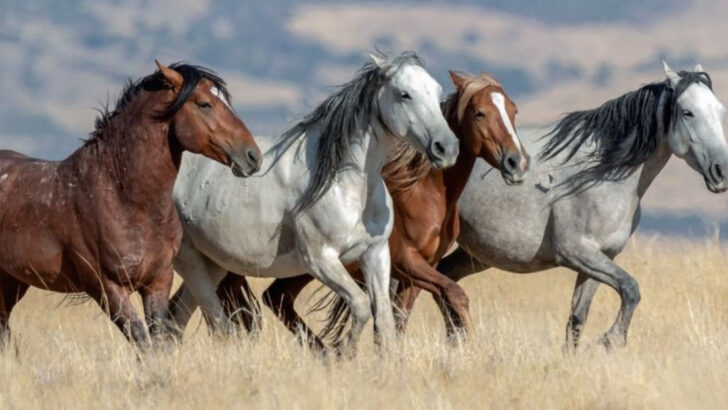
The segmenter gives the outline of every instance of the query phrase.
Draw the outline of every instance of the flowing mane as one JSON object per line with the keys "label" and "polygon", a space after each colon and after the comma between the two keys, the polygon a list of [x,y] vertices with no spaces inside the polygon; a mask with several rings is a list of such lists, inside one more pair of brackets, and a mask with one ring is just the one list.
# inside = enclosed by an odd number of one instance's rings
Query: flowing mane
{"label": "flowing mane", "polygon": [[[390,192],[399,193],[409,190],[420,180],[431,171],[433,166],[424,153],[420,152],[410,145],[399,141],[393,148],[382,171],[382,175]],[[443,113],[447,119],[456,109],[458,123],[461,121],[469,102],[476,93],[489,86],[501,87],[500,83],[492,76],[486,73],[482,73],[478,75],[462,75],[467,81],[462,92],[456,91],[450,94],[442,105]]]}
{"label": "flowing mane", "polygon": [[318,124],[323,124],[318,143],[314,168],[310,183],[292,213],[297,214],[313,205],[333,184],[335,176],[342,168],[357,166],[345,163],[351,147],[358,137],[367,131],[372,117],[381,118],[376,105],[376,97],[378,92],[392,74],[407,65],[425,66],[423,60],[413,52],[405,52],[389,61],[384,70],[372,61],[361,66],[354,79],[345,84],[289,129],[282,135],[277,146],[283,150],[287,149],[302,135]]}
{"label": "flowing mane", "polygon": [[[96,142],[103,139],[110,134],[109,129],[113,127],[113,119],[139,94],[144,91],[152,92],[171,88],[165,81],[161,71],[157,70],[152,74],[134,81],[129,79],[117,100],[113,110],[109,109],[108,103],[98,110],[100,114],[95,120],[95,128],[90,134],[90,138],[86,140],[86,144]],[[230,96],[224,80],[211,70],[203,67],[178,62],[170,65],[169,68],[174,69],[183,77],[183,85],[176,100],[162,112],[156,116],[161,119],[167,118],[177,112],[191,96],[198,83],[203,79],[208,79],[220,90],[224,98],[230,103]]]}
{"label": "flowing mane", "polygon": [[569,162],[584,144],[589,143],[596,145],[594,151],[587,154],[579,162],[588,166],[575,174],[559,185],[568,185],[569,193],[577,192],[604,181],[615,181],[627,177],[633,168],[643,163],[652,155],[668,133],[672,130],[677,114],[677,99],[691,84],[702,83],[712,89],[712,83],[708,73],[680,71],[681,80],[674,89],[668,81],[647,84],[641,88],[606,102],[596,109],[571,112],[559,121],[552,131],[545,135],[549,140],[540,154],[540,160],[549,160],[569,149],[561,164]]}

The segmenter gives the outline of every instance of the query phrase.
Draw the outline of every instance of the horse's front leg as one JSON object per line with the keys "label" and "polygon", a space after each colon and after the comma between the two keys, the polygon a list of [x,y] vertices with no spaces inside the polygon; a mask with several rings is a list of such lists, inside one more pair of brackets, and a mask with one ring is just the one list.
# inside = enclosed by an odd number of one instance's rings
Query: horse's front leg
{"label": "horse's front leg", "polygon": [[572,298],[571,311],[567,325],[566,332],[566,343],[565,350],[572,351],[577,348],[582,331],[587,319],[592,300],[599,285],[599,282],[582,273],[578,273]]}
{"label": "horse's front leg", "polygon": [[390,284],[391,259],[387,240],[373,245],[364,252],[360,258],[360,267],[364,275],[372,306],[374,319],[375,333],[375,342],[386,347],[389,344],[395,339],[395,326],[389,290]]}
{"label": "horse's front leg", "polygon": [[[365,325],[371,314],[369,299],[356,283],[339,259],[339,253],[329,249],[325,249],[318,252],[308,252],[304,258],[305,266],[312,276],[320,281],[345,300],[351,311],[352,315],[351,327],[345,341],[337,338],[334,344],[340,348],[347,356],[353,356],[356,352],[356,346]],[[388,314],[391,316],[391,306]],[[387,274],[389,269],[387,265]]]}
{"label": "horse's front leg", "polygon": [[407,326],[409,318],[415,302],[421,290],[410,281],[404,280],[400,280],[394,292],[394,306],[393,310],[395,322],[395,325],[398,336],[403,336]]}
{"label": "horse's front leg", "polygon": [[611,287],[618,293],[621,299],[621,306],[617,317],[612,327],[603,337],[601,341],[606,347],[622,347],[626,342],[628,329],[634,312],[641,298],[638,284],[636,280],[598,249],[588,245],[588,242],[577,241],[564,244],[560,244],[556,250],[557,262],[562,266],[568,267],[588,277]]}
{"label": "horse's front leg", "polygon": [[208,325],[214,333],[227,335],[233,332],[232,323],[226,315],[220,299],[217,297],[216,288],[227,272],[197,250],[188,241],[184,239],[174,263],[174,268],[184,280],[183,284],[174,295],[170,304],[172,315],[177,331],[178,336],[181,335],[195,308],[199,306]]}
{"label": "horse's front leg", "polygon": [[144,323],[138,316],[130,300],[130,290],[122,287],[108,280],[101,279],[99,284],[93,288],[89,288],[87,292],[108,314],[113,323],[122,331],[129,341],[133,342],[138,349],[142,351],[148,350],[151,345],[147,336],[146,328]]}
{"label": "horse's front leg", "polygon": [[144,308],[145,318],[152,341],[156,345],[170,341],[171,333],[171,319],[169,309],[169,300],[174,276],[174,272],[171,265],[157,274],[152,282],[140,290]]}

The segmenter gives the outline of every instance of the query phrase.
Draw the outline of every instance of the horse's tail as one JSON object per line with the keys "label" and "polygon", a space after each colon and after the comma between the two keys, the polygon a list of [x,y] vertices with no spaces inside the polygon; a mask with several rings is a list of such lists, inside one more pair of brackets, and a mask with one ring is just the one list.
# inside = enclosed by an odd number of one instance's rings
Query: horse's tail
{"label": "horse's tail", "polygon": [[[326,311],[326,318],[322,321],[325,323],[323,328],[317,336],[321,339],[335,345],[340,343],[344,332],[351,317],[351,312],[349,307],[345,300],[333,291],[330,290],[313,304],[308,313]],[[316,294],[325,287],[322,286],[313,293]],[[364,283],[359,283],[360,287],[364,288]]]}

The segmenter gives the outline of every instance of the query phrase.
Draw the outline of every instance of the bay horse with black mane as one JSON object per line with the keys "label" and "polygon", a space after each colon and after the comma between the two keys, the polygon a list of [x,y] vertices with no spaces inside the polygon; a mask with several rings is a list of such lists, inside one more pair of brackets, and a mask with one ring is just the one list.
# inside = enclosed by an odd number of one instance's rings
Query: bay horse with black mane
{"label": "bay horse with black mane", "polygon": [[172,262],[181,242],[182,226],[171,197],[183,151],[200,153],[229,166],[237,176],[247,176],[259,170],[261,153],[247,128],[231,109],[224,81],[209,69],[180,63],[167,67],[157,62],[156,72],[126,86],[113,111],[103,110],[89,139],[64,161],[47,161],[28,157],[14,151],[0,151],[0,341],[4,347],[10,339],[9,319],[13,308],[31,286],[63,293],[84,292],[102,307],[127,338],[143,349],[150,346],[147,330],[130,302],[130,293],[141,292],[149,332],[156,340],[165,334],[168,320],[168,301],[173,278]]}
{"label": "bay horse with black mane", "polygon": [[[451,77],[457,89],[443,104],[443,113],[460,144],[459,155],[454,166],[445,170],[432,167],[425,155],[404,144],[399,144],[390,154],[382,173],[393,200],[394,208],[394,228],[389,240],[393,277],[399,281],[400,294],[414,287],[424,289],[444,300],[441,307],[452,314],[453,320],[468,331],[471,327],[468,297],[462,288],[435,268],[437,263],[453,245],[459,234],[458,201],[477,159],[482,158],[490,165],[499,169],[506,184],[520,184],[528,168],[529,158],[514,130],[517,107],[507,96],[499,82],[489,75],[468,76],[451,71]],[[277,313],[288,329],[296,333],[314,348],[323,349],[323,343],[306,325],[294,309],[294,300],[303,288],[314,279],[311,275],[278,279],[267,289],[263,297],[264,302]],[[250,330],[256,328],[258,304],[243,276],[229,274],[217,289],[228,313],[237,321]],[[329,323],[320,336],[328,336],[336,341],[340,338],[348,317],[348,310],[342,298],[334,298]],[[355,265],[348,268],[360,282],[362,276]],[[395,317],[400,331],[406,321],[396,313]]]}

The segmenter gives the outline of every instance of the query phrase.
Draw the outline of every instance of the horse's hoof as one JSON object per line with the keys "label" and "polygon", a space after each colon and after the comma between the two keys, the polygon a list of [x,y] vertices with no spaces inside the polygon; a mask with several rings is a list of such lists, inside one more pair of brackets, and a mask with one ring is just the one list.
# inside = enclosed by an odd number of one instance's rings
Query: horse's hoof
{"label": "horse's hoof", "polygon": [[612,351],[624,347],[626,344],[626,340],[619,336],[611,335],[608,333],[604,335],[599,339],[599,344],[603,346],[607,351]]}

